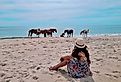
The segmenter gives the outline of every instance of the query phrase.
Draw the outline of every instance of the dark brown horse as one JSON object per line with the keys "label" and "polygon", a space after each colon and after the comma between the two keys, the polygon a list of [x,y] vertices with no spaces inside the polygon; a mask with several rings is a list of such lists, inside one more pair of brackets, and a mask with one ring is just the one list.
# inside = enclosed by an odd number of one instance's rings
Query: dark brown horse
{"label": "dark brown horse", "polygon": [[81,35],[85,38],[86,38],[88,33],[89,33],[89,29],[85,30],[85,29],[81,31],[80,34]]}
{"label": "dark brown horse", "polygon": [[56,32],[57,34],[57,29],[48,29],[46,32],[48,36],[49,34],[52,38],[52,33]]}
{"label": "dark brown horse", "polygon": [[71,34],[73,38],[73,30],[71,29],[69,30],[64,30],[64,33],[67,33],[67,37],[71,37]]}

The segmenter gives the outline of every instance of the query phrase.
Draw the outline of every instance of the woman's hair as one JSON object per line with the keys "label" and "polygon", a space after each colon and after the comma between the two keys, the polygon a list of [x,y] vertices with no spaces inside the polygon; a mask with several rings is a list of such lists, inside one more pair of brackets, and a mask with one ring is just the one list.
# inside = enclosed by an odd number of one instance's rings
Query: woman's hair
{"label": "woman's hair", "polygon": [[79,48],[75,46],[71,55],[73,56],[71,57],[74,57],[78,59],[79,61],[80,59],[80,58],[78,54],[81,50],[85,55],[87,59],[87,62],[90,63],[90,60],[88,50],[86,48],[88,47],[86,46],[83,48]]}

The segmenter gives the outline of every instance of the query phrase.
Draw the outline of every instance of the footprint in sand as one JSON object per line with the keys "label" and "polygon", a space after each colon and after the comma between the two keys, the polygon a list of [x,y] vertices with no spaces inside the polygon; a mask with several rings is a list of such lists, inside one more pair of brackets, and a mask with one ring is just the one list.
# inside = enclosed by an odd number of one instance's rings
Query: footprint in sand
{"label": "footprint in sand", "polygon": [[32,51],[32,49],[23,49],[27,51]]}
{"label": "footprint in sand", "polygon": [[8,51],[2,51],[3,54],[10,54],[10,52]]}
{"label": "footprint in sand", "polygon": [[39,79],[39,77],[35,76],[31,77],[35,80]]}
{"label": "footprint in sand", "polygon": [[26,43],[22,43],[22,45],[28,45]]}
{"label": "footprint in sand", "polygon": [[11,82],[11,80],[9,79],[2,79],[0,82]]}
{"label": "footprint in sand", "polygon": [[118,59],[118,57],[109,57],[109,59]]}
{"label": "footprint in sand", "polygon": [[121,73],[120,71],[112,71],[112,73]]}
{"label": "footprint in sand", "polygon": [[19,46],[19,44],[15,44],[12,46]]}
{"label": "footprint in sand", "polygon": [[43,48],[49,48],[47,46],[43,46]]}
{"label": "footprint in sand", "polygon": [[4,63],[0,63],[0,66],[6,66],[8,64]]}
{"label": "footprint in sand", "polygon": [[118,78],[118,76],[110,74],[104,74],[110,77]]}
{"label": "footprint in sand", "polygon": [[110,74],[105,74],[105,75],[109,76],[113,76]]}
{"label": "footprint in sand", "polygon": [[5,76],[5,73],[0,73],[0,76],[1,78]]}
{"label": "footprint in sand", "polygon": [[121,61],[121,59],[118,59],[118,61]]}
{"label": "footprint in sand", "polygon": [[93,71],[96,73],[100,73],[100,71]]}
{"label": "footprint in sand", "polygon": [[29,69],[34,69],[38,66],[35,65],[33,65],[28,68]]}
{"label": "footprint in sand", "polygon": [[19,82],[26,82],[22,79],[20,79]]}
{"label": "footprint in sand", "polygon": [[104,59],[100,58],[93,58],[97,61],[102,61]]}
{"label": "footprint in sand", "polygon": [[26,53],[24,51],[20,51],[17,53],[21,53],[19,54]]}
{"label": "footprint in sand", "polygon": [[38,70],[42,68],[38,67],[35,69]]}

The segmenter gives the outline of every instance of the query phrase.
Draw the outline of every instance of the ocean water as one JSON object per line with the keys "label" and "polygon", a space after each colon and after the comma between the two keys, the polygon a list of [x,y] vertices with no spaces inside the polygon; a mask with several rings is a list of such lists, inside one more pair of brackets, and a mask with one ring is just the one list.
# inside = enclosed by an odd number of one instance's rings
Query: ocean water
{"label": "ocean water", "polygon": [[[92,25],[88,26],[84,25],[86,26],[69,27],[71,28],[67,27],[32,27],[18,26],[1,26],[0,29],[0,38],[7,37],[27,37],[28,33],[29,30],[33,28],[38,29],[38,28],[42,29],[51,28],[56,28],[58,32],[57,33],[53,33],[54,38],[55,37],[59,37],[64,30],[67,29],[73,29],[74,31],[74,37],[79,37],[80,35],[80,31],[84,29],[88,29],[90,30],[88,34],[91,36],[96,35],[121,35],[121,25]],[[35,33],[34,35],[33,33],[33,37],[36,37]],[[41,35],[40,33],[40,37],[43,37],[42,33]]]}
{"label": "ocean water", "polygon": [[[52,27],[56,28],[58,31],[58,33],[54,33],[53,36],[55,37],[59,37],[62,32],[66,29],[73,29],[74,31],[74,36],[76,37],[80,36],[80,31],[84,29],[88,29],[90,30],[89,35],[110,35],[121,34],[121,0],[0,0],[0,37],[26,37],[28,34],[28,30],[30,30],[32,28],[39,29],[37,28],[43,29],[47,28]],[[43,35],[40,35],[40,37],[43,37]],[[32,36],[36,37],[36,35],[34,35]]]}

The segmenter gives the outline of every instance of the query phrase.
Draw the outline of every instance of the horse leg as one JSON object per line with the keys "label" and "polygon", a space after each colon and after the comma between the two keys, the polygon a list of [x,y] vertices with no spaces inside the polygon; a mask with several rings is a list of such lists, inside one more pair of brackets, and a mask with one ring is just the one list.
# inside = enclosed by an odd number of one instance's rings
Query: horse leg
{"label": "horse leg", "polygon": [[70,37],[70,34],[68,34],[68,37]]}
{"label": "horse leg", "polygon": [[30,35],[30,30],[28,33],[28,38]]}
{"label": "horse leg", "polygon": [[87,32],[86,34],[86,39],[87,37]]}
{"label": "horse leg", "polygon": [[69,34],[67,34],[67,37],[69,37]]}
{"label": "horse leg", "polygon": [[85,33],[84,39],[88,38],[87,37],[87,33]]}
{"label": "horse leg", "polygon": [[38,33],[38,37],[39,39],[39,35]]}
{"label": "horse leg", "polygon": [[83,38],[83,32],[81,30],[80,34]]}
{"label": "horse leg", "polygon": [[52,37],[52,33],[50,33],[51,38]]}
{"label": "horse leg", "polygon": [[82,33],[82,37],[85,38],[85,33]]}
{"label": "horse leg", "polygon": [[30,33],[30,37],[32,40],[32,34],[34,33]]}
{"label": "horse leg", "polygon": [[71,34],[69,34],[69,37],[71,37]]}
{"label": "horse leg", "polygon": [[73,38],[73,34],[72,32],[72,36]]}
{"label": "horse leg", "polygon": [[46,37],[46,33],[44,33],[44,37]]}

